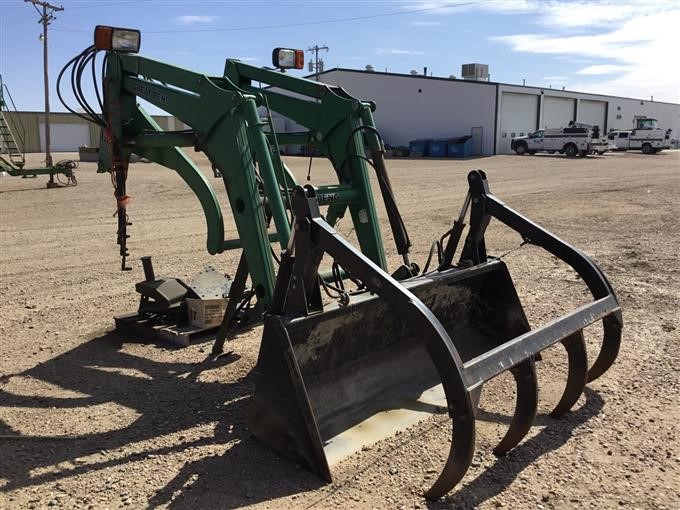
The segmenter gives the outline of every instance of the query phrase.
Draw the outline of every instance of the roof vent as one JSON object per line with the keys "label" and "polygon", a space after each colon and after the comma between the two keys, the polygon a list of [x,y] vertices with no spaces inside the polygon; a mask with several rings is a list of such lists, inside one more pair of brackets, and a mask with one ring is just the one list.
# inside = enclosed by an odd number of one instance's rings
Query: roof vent
{"label": "roof vent", "polygon": [[414,75],[412,76],[418,75],[418,71],[416,70],[411,70],[410,73],[410,75]]}
{"label": "roof vent", "polygon": [[365,71],[370,72],[374,72],[375,70],[373,65],[369,64],[365,66]]}
{"label": "roof vent", "polygon": [[489,66],[486,64],[473,63],[469,64],[462,64],[462,78],[466,80],[487,81],[489,80]]}

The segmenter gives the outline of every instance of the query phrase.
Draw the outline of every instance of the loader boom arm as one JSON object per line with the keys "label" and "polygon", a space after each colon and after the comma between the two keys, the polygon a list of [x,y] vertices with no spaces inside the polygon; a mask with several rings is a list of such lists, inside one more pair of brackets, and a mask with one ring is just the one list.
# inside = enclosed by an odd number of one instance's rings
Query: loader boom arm
{"label": "loader boom arm", "polygon": [[[298,183],[275,149],[279,143],[302,143],[331,159],[338,182],[317,187],[320,205],[328,205],[327,218],[332,225],[349,210],[362,252],[382,268],[386,270],[386,259],[369,178],[369,165],[375,168],[400,252],[406,262],[410,242],[398,212],[384,166],[382,142],[374,126],[371,113],[374,106],[351,97],[342,89],[229,60],[223,77],[212,77],[132,54],[108,52],[104,81],[104,115],[107,125],[102,134],[99,171],[125,173],[132,152],[176,171],[198,197],[206,218],[208,253],[215,254],[232,248],[242,248],[258,300],[266,307],[271,300],[275,278],[275,269],[270,246],[270,236],[285,247],[290,235],[290,192]],[[213,187],[196,165],[187,157],[181,147],[191,147],[205,153],[222,176],[238,233],[238,239],[225,240],[222,210]],[[290,135],[265,132],[266,123],[260,119],[259,107],[278,112],[307,128],[307,132]],[[191,129],[181,131],[163,131],[137,102],[139,97],[174,116]],[[268,235],[268,218],[274,219],[274,236]],[[369,149],[372,160],[364,152],[364,138]],[[126,230],[125,223],[119,220],[120,229]],[[254,87],[254,81],[269,87]],[[127,256],[127,250],[122,247],[120,255]],[[126,232],[118,242],[125,244]]]}

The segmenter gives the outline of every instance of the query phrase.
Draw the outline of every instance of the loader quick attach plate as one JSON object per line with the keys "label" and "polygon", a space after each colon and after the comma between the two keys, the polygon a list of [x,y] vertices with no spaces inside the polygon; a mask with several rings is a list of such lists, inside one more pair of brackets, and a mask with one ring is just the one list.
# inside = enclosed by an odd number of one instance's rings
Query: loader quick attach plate
{"label": "loader quick attach plate", "polygon": [[[256,389],[249,417],[249,427],[259,437],[289,459],[302,463],[327,480],[331,479],[329,466],[369,444],[393,435],[433,413],[446,412],[447,408],[440,377],[422,340],[414,329],[377,296],[365,293],[346,307],[335,306],[320,314],[290,319],[268,316],[265,321],[264,335],[255,376]],[[494,261],[468,269],[455,269],[405,282],[405,286],[429,308],[444,326],[464,362],[484,353],[528,331],[529,326],[504,262]],[[383,413],[389,413],[389,419],[380,419]]]}

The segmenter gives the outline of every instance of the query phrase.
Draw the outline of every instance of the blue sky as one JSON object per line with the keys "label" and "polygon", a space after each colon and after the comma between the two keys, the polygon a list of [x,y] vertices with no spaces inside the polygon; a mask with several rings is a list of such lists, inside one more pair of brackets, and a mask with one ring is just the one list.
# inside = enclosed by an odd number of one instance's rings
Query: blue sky
{"label": "blue sky", "polygon": [[[141,29],[143,55],[210,74],[221,75],[225,57],[239,58],[256,65],[270,65],[271,48],[279,46],[306,48],[315,44],[330,46],[330,51],[321,55],[328,67],[364,68],[367,63],[379,70],[402,73],[426,68],[435,76],[460,75],[461,63],[489,63],[492,81],[544,86],[625,96],[680,102],[680,67],[674,59],[680,46],[680,0],[537,1],[533,0],[431,1],[321,1],[273,2],[269,1],[103,0],[51,0],[65,8],[49,28],[52,110],[63,111],[54,91],[56,77],[63,64],[92,42],[92,31],[96,23]],[[20,110],[42,110],[42,44],[38,38],[41,31],[36,10],[22,0],[0,0],[0,71]]]}

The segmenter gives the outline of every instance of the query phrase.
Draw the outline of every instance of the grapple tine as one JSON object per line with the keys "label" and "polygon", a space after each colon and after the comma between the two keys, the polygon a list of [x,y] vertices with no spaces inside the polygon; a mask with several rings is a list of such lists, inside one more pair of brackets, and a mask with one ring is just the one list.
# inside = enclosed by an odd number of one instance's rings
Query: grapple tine
{"label": "grapple tine", "polygon": [[561,399],[549,415],[555,418],[560,418],[574,406],[580,397],[584,389],[587,382],[588,368],[586,346],[582,330],[579,331],[567,337],[561,342],[567,351],[569,364],[567,382],[563,393]]}
{"label": "grapple tine", "polygon": [[602,346],[597,358],[588,372],[587,382],[591,382],[597,379],[609,369],[616,359],[619,351],[622,333],[622,322],[621,313],[619,310],[618,314],[608,316],[603,319],[603,325],[604,333]]}
{"label": "grapple tine", "polygon": [[511,449],[515,447],[526,435],[529,431],[537,411],[538,401],[538,389],[535,362],[531,358],[522,362],[512,369],[512,373],[516,383],[516,389],[517,393],[515,410],[512,421],[508,430],[498,445],[494,448],[493,453],[498,456],[503,456]]}
{"label": "grapple tine", "polygon": [[451,446],[447,460],[443,469],[436,481],[424,495],[429,500],[436,500],[443,496],[459,483],[468,470],[473,457],[475,444],[475,418],[471,406],[456,406],[460,408],[451,413],[453,420],[453,428]]}

